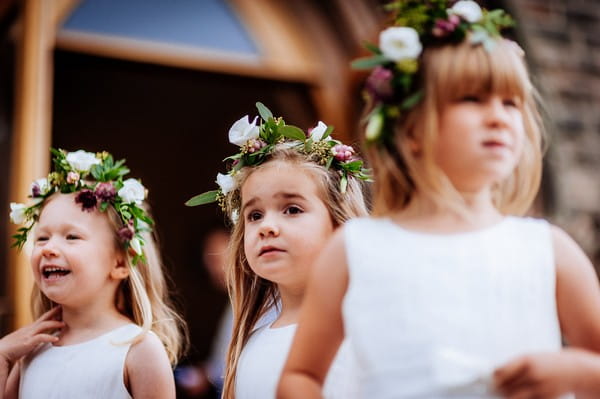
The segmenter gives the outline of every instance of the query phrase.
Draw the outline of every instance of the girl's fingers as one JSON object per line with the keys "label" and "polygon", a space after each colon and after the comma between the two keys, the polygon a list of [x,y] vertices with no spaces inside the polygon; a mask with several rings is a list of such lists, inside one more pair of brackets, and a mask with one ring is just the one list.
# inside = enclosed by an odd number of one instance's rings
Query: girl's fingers
{"label": "girl's fingers", "polygon": [[59,314],[60,314],[61,308],[60,306],[55,306],[40,316],[37,320],[38,321],[47,320],[51,319]]}
{"label": "girl's fingers", "polygon": [[47,334],[38,334],[33,338],[32,343],[34,347],[36,347],[41,344],[46,343],[50,343],[58,341],[59,338],[53,335]]}
{"label": "girl's fingers", "polygon": [[526,371],[528,366],[528,362],[523,358],[518,358],[503,366],[499,368],[494,371],[494,383],[497,388],[501,390],[505,388],[518,382]]}
{"label": "girl's fingers", "polygon": [[54,329],[59,329],[64,327],[65,323],[61,321],[55,320],[45,320],[47,321],[43,321],[36,325],[36,328],[33,330],[34,334],[38,334],[43,331]]}

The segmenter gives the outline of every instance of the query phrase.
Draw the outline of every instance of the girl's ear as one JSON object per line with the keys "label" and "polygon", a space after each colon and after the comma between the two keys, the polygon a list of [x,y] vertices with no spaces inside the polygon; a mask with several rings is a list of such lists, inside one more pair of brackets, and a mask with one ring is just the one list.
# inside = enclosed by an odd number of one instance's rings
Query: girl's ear
{"label": "girl's ear", "polygon": [[406,144],[408,148],[413,155],[418,156],[422,153],[422,142],[411,133],[406,139]]}
{"label": "girl's ear", "polygon": [[129,277],[130,272],[129,268],[126,263],[124,256],[120,254],[117,257],[116,262],[110,273],[111,278],[117,280],[122,280]]}
{"label": "girl's ear", "polygon": [[419,143],[416,139],[411,137],[411,138],[408,139],[408,143],[410,151],[415,155],[417,155],[421,153],[421,143]]}

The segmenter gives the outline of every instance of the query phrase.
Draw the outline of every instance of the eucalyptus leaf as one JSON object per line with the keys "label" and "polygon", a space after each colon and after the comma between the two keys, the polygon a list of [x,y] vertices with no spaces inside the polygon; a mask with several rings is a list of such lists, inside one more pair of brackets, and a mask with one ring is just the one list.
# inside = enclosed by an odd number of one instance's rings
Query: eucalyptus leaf
{"label": "eucalyptus leaf", "polygon": [[321,139],[322,140],[323,140],[330,136],[334,129],[334,126],[328,125],[327,128],[324,133]]}
{"label": "eucalyptus leaf", "polygon": [[401,109],[405,110],[409,109],[413,107],[420,102],[423,97],[423,91],[419,90],[404,100],[400,105]]}
{"label": "eucalyptus leaf", "polygon": [[299,128],[291,125],[287,125],[280,128],[280,130],[281,134],[287,138],[295,140],[303,141],[306,140],[306,136],[304,132]]}
{"label": "eucalyptus leaf", "polygon": [[201,194],[194,197],[189,200],[184,204],[187,206],[191,206],[189,207],[200,205],[211,203],[216,201],[217,197],[218,194],[220,190],[213,190]]}
{"label": "eucalyptus leaf", "polygon": [[348,179],[346,174],[345,171],[341,178],[340,187],[340,192],[343,194],[347,193],[346,192],[348,181]]}
{"label": "eucalyptus leaf", "polygon": [[334,158],[333,156],[330,156],[327,161],[326,165],[325,166],[326,169],[329,169],[331,166],[333,162]]}
{"label": "eucalyptus leaf", "polygon": [[264,121],[268,121],[270,118],[274,118],[272,113],[264,104],[260,102],[256,102],[256,106],[261,117]]}
{"label": "eucalyptus leaf", "polygon": [[364,47],[373,53],[379,55],[383,54],[378,46],[374,44],[369,42],[365,42],[364,45]]}
{"label": "eucalyptus leaf", "polygon": [[379,65],[383,65],[391,61],[383,55],[374,55],[376,56],[361,58],[354,60],[351,64],[351,68],[359,70],[367,69],[371,69]]}

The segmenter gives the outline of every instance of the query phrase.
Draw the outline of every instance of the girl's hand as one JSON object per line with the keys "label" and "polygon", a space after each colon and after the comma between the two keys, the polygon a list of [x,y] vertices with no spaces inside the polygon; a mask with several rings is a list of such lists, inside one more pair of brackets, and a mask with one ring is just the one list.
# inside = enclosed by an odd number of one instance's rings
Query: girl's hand
{"label": "girl's hand", "polygon": [[31,324],[21,328],[3,337],[0,341],[0,360],[6,362],[9,367],[22,357],[26,355],[38,347],[40,344],[52,342],[56,342],[59,338],[48,333],[49,331],[65,327],[65,322],[56,319],[60,317],[60,305],[48,311]]}
{"label": "girl's hand", "polygon": [[577,353],[568,349],[555,353],[541,353],[522,356],[495,370],[494,375],[494,383],[499,393],[508,398],[515,399],[525,399],[529,398],[544,399],[552,399],[557,398],[566,393],[576,391],[576,376],[575,367]]}

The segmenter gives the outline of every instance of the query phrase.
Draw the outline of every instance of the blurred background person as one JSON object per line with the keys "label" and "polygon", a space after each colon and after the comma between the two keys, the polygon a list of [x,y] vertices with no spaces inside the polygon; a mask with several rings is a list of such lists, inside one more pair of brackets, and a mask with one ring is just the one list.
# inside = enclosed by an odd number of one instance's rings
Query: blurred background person
{"label": "blurred background person", "polygon": [[[192,398],[219,398],[223,383],[224,367],[227,348],[231,335],[232,325],[232,310],[228,301],[223,308],[217,330],[212,342],[209,358],[199,364],[193,365],[181,365],[175,371],[177,385],[182,394]],[[204,240],[202,248],[202,261],[211,283],[214,288],[226,293],[225,273],[225,265],[229,240],[229,232],[225,229],[221,227],[209,231]]]}

